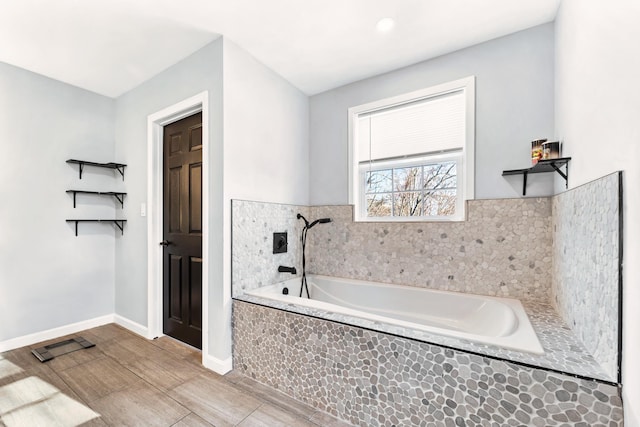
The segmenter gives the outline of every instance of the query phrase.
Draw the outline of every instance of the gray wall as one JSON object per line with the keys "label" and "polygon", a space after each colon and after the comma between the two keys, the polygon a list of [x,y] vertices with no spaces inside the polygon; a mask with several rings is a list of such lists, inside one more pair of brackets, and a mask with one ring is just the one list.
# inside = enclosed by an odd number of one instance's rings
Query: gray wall
{"label": "gray wall", "polygon": [[593,0],[565,0],[561,3],[556,22],[556,134],[564,139],[566,153],[572,157],[569,185],[574,187],[617,170],[623,170],[624,259],[623,278],[623,364],[622,368],[623,396],[625,404],[625,426],[635,427],[640,426],[640,339],[637,326],[640,322],[640,251],[640,169],[637,164],[640,157],[640,120],[640,86],[637,82],[640,70],[637,42],[640,38],[640,6],[636,0],[619,0],[612,4]]}
{"label": "gray wall", "polygon": [[77,167],[64,163],[70,158],[107,162],[114,160],[114,100],[15,67],[0,63],[0,126],[4,135],[0,141],[3,163],[0,169],[0,237],[0,342],[9,339],[110,314],[114,308],[114,244],[120,237],[109,224],[82,224],[77,238],[72,225],[65,223],[65,218],[96,217],[111,217],[117,213],[113,199],[78,195],[78,207],[73,210],[72,197],[64,192],[68,189],[116,190],[122,188],[122,180],[113,171],[87,168],[79,181]]}
{"label": "gray wall", "polygon": [[[115,313],[142,325],[147,325],[147,217],[140,217],[140,205],[147,202],[147,116],[206,90],[209,91],[209,119],[210,139],[204,143],[209,144],[210,192],[209,242],[211,251],[209,255],[210,281],[208,285],[211,289],[221,288],[222,279],[222,258],[223,254],[222,235],[222,137],[223,133],[222,116],[222,39],[218,39],[185,59],[117,99],[116,106],[116,157],[128,164],[126,186],[129,194],[125,206],[125,213],[129,221],[127,233],[124,238],[119,240],[116,249],[116,292]],[[217,312],[212,315],[212,321],[220,311],[219,303],[210,307]]]}
{"label": "gray wall", "polygon": [[233,196],[260,199],[272,198],[284,202],[308,203],[308,100],[306,96],[231,42],[220,38],[117,100],[116,152],[121,160],[131,165],[127,180],[127,188],[130,194],[126,208],[131,233],[116,246],[116,314],[143,325],[147,325],[147,218],[140,218],[140,204],[147,202],[147,116],[205,90],[209,91],[210,167],[209,268],[210,274],[209,289],[209,354],[220,361],[231,360],[231,300],[230,201]]}
{"label": "gray wall", "polygon": [[225,194],[228,199],[245,199],[292,204],[308,204],[309,200],[309,143],[309,100],[307,96],[228,39],[224,39],[224,130]]}
{"label": "gray wall", "polygon": [[[519,197],[522,190],[522,176],[502,178],[501,170],[527,167],[530,163],[530,140],[544,137],[552,138],[554,129],[554,24],[546,24],[468,48],[405,68],[348,85],[313,96],[310,101],[310,205],[348,204],[348,141],[347,108],[354,106],[469,76],[476,75],[476,199]],[[551,195],[553,175],[545,174],[531,178],[527,196]]]}

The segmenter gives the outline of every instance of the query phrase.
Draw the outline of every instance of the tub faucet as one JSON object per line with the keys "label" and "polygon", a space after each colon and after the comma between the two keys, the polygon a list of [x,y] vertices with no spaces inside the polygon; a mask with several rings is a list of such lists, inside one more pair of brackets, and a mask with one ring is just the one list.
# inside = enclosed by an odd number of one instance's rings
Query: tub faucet
{"label": "tub faucet", "polygon": [[294,267],[289,267],[280,265],[278,268],[278,272],[285,273],[290,273],[294,275],[297,274],[296,268]]}

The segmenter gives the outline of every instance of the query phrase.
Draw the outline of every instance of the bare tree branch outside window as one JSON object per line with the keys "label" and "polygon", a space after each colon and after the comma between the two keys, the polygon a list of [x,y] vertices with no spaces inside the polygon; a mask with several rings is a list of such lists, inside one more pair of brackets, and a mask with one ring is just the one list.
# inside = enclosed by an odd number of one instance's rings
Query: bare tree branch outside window
{"label": "bare tree branch outside window", "polygon": [[367,211],[367,217],[384,217],[399,216],[403,217],[422,216],[450,216],[455,214],[457,190],[457,173],[455,160],[413,167],[395,168],[366,172],[365,194]]}

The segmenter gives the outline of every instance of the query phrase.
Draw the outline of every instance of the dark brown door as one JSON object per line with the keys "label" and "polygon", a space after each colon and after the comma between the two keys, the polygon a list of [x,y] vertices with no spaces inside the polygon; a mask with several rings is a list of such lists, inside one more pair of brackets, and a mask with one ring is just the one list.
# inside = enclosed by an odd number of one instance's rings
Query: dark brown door
{"label": "dark brown door", "polygon": [[164,222],[163,226],[164,264],[163,295],[164,333],[198,348],[202,348],[202,114],[198,113],[164,127],[164,171]]}

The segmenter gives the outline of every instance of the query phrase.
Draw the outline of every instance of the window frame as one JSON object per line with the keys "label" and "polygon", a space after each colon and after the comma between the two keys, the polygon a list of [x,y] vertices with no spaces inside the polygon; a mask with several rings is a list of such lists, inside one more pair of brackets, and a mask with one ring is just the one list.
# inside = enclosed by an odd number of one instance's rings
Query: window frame
{"label": "window frame", "polygon": [[[463,221],[466,216],[465,201],[474,199],[475,192],[475,75],[419,90],[348,108],[348,131],[349,135],[348,148],[348,162],[349,180],[348,185],[349,203],[355,205],[354,218],[355,222],[386,222],[390,221],[409,222],[444,221]],[[432,216],[367,217],[364,207],[364,186],[360,186],[360,168],[357,157],[358,128],[357,124],[359,115],[439,96],[456,91],[463,91],[465,98],[465,141],[462,150],[462,168],[458,169],[462,177],[457,184],[457,190],[462,192],[462,207],[455,215],[446,217]],[[436,157],[443,152],[429,153]]]}

